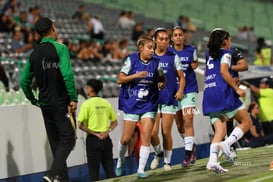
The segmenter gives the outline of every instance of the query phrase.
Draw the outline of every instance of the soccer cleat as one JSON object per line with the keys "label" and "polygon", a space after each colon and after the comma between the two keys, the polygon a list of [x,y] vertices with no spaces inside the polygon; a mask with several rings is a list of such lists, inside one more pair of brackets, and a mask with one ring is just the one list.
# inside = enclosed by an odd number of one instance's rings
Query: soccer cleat
{"label": "soccer cleat", "polygon": [[155,156],[152,162],[151,163],[150,168],[152,169],[156,169],[158,166],[160,161],[163,157],[163,152],[158,153],[160,154],[155,155]]}
{"label": "soccer cleat", "polygon": [[122,175],[123,171],[123,167],[118,167],[117,169],[116,167],[115,174],[117,177],[118,177]]}
{"label": "soccer cleat", "polygon": [[188,167],[191,163],[190,159],[187,155],[182,162],[181,166],[182,164],[182,167]]}
{"label": "soccer cleat", "polygon": [[143,172],[138,172],[137,174],[138,178],[142,179],[145,178],[149,177],[149,175]]}
{"label": "soccer cleat", "polygon": [[228,169],[224,169],[219,163],[208,163],[206,167],[206,168],[208,171],[212,171],[218,174],[223,173],[229,172],[228,171]]}
{"label": "soccer cleat", "polygon": [[222,142],[219,144],[222,151],[227,161],[232,162],[233,162],[233,158],[232,154],[230,150],[230,147],[228,146],[227,145],[225,142]]}
{"label": "soccer cleat", "polygon": [[190,157],[190,163],[193,164],[195,163],[196,159],[196,150],[197,148],[195,143],[194,142],[193,147]]}
{"label": "soccer cleat", "polygon": [[46,182],[60,182],[59,177],[58,176],[54,177],[49,176],[51,175],[47,175],[43,177],[43,181]]}
{"label": "soccer cleat", "polygon": [[170,163],[164,163],[164,166],[163,167],[165,171],[169,171],[172,170],[171,165],[170,167]]}
{"label": "soccer cleat", "polygon": [[44,176],[43,177],[43,181],[46,182],[53,182],[53,177],[52,177],[48,175]]}
{"label": "soccer cleat", "polygon": [[221,158],[223,155],[223,153],[221,149],[220,149],[218,154],[218,158]]}
{"label": "soccer cleat", "polygon": [[232,146],[230,150],[231,152],[231,156],[233,159],[237,157],[237,153],[236,148],[235,150]]}

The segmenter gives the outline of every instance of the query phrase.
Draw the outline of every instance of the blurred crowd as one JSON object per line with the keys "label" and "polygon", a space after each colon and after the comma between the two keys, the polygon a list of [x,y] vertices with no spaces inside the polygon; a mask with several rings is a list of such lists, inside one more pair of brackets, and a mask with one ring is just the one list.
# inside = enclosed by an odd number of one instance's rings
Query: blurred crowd
{"label": "blurred crowd", "polygon": [[257,38],[254,30],[254,27],[250,26],[251,27],[245,26],[241,26],[243,27],[238,27],[238,29],[236,37],[240,40],[242,40],[252,42],[256,41]]}

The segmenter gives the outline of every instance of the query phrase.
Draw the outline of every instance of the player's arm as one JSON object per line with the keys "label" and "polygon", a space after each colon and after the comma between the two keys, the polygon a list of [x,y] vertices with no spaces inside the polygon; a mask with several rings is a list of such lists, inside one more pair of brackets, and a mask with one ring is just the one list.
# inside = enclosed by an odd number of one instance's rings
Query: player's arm
{"label": "player's arm", "polygon": [[38,106],[39,106],[39,102],[38,101],[35,97],[32,91],[31,83],[33,78],[34,73],[33,72],[31,68],[31,64],[30,64],[29,60],[25,63],[24,69],[21,75],[20,81],[20,85],[27,99],[30,100],[31,104]]}
{"label": "player's arm", "polygon": [[235,48],[234,49],[232,53],[232,62],[233,62],[232,66],[232,70],[235,71],[239,72],[248,70],[248,66],[247,62],[243,56],[242,55],[241,51],[239,49]]}
{"label": "player's arm", "polygon": [[109,132],[113,131],[117,126],[118,125],[117,116],[117,115],[114,109],[110,103],[109,104],[110,115],[109,119],[111,122],[109,128]]}
{"label": "player's arm", "polygon": [[229,72],[229,67],[231,63],[231,55],[229,54],[224,54],[222,58],[221,57],[221,62],[220,71],[223,78],[227,84],[228,84],[235,90],[238,95],[243,96],[245,95],[245,91],[239,88],[235,81],[233,79],[230,73]]}
{"label": "player's arm", "polygon": [[181,100],[183,96],[183,92],[185,87],[185,81],[186,83],[183,70],[183,66],[178,56],[176,54],[175,59],[175,68],[177,72],[177,74],[179,81],[179,87],[175,95],[175,97],[177,100]]}
{"label": "player's arm", "polygon": [[158,81],[157,79],[158,84],[158,88],[161,90],[163,90],[165,87],[166,82],[166,78],[162,68],[161,67],[159,63],[157,71],[158,77]]}
{"label": "player's arm", "polygon": [[78,101],[76,89],[73,72],[72,65],[71,65],[69,52],[67,47],[57,44],[58,52],[60,59],[60,65],[59,67],[63,77],[63,79],[65,83],[67,92],[69,96],[70,100],[70,105],[73,111],[76,111],[77,107],[77,99]]}
{"label": "player's arm", "polygon": [[111,120],[110,128],[109,126],[109,131],[108,132],[110,133],[112,131],[116,128],[118,124],[117,119],[112,121]]}
{"label": "player's arm", "polygon": [[253,85],[246,81],[241,81],[242,84],[246,86],[253,92],[256,94],[260,95],[260,89],[257,87]]}
{"label": "player's arm", "polygon": [[199,63],[198,64],[198,59],[196,51],[196,50],[195,48],[193,55],[193,60],[191,64],[192,69],[194,70],[198,67]]}
{"label": "player's arm", "polygon": [[117,82],[119,84],[124,84],[129,82],[137,78],[145,78],[148,74],[148,72],[146,71],[141,71],[134,74],[130,74],[129,76],[129,73],[131,69],[131,62],[130,57],[126,57],[128,58],[126,59],[123,66],[122,67],[118,77]]}
{"label": "player's arm", "polygon": [[238,71],[239,72],[248,70],[248,65],[246,60],[244,59],[242,59],[238,61],[236,65],[232,65],[232,70],[234,71]]}
{"label": "player's arm", "polygon": [[256,94],[260,95],[260,89],[257,87],[251,84],[249,86],[250,90]]}
{"label": "player's arm", "polygon": [[79,129],[80,129],[85,132],[89,134],[91,134],[97,136],[99,139],[99,134],[96,132],[90,129],[86,126],[85,126],[84,122],[80,122],[79,120],[78,125]]}
{"label": "player's arm", "polygon": [[148,74],[148,72],[146,71],[141,71],[134,74],[128,75],[127,76],[124,72],[120,72],[118,78],[117,82],[119,83],[117,84],[124,84],[129,82],[137,78],[145,78]]}

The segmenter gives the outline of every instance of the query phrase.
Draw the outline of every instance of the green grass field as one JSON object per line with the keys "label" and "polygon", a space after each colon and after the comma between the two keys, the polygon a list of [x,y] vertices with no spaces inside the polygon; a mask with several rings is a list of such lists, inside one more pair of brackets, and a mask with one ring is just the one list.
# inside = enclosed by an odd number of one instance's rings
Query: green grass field
{"label": "green grass field", "polygon": [[203,181],[214,182],[224,181],[233,182],[241,182],[245,181],[250,182],[273,182],[273,171],[270,171],[269,168],[270,163],[273,159],[273,145],[268,145],[270,146],[255,148],[256,149],[241,150],[237,152],[237,156],[233,164],[226,162],[224,158],[220,158],[221,165],[225,168],[229,169],[228,173],[221,174],[217,174],[213,172],[208,172],[205,168],[208,158],[201,159],[196,161],[196,163],[188,168],[183,168],[179,165],[172,166],[173,169],[171,171],[165,172],[163,168],[152,170],[147,171],[149,178],[143,179],[138,179],[136,174],[121,177],[108,180],[104,181],[113,182],[129,182],[133,181],[150,182],[155,182],[170,181],[174,182],[178,181],[197,182]]}

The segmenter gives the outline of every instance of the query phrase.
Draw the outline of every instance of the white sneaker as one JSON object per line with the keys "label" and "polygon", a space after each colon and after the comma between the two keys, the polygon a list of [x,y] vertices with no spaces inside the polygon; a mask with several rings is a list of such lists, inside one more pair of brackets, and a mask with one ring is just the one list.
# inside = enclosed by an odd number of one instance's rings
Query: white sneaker
{"label": "white sneaker", "polygon": [[237,157],[237,155],[236,151],[232,150],[231,151],[231,156],[233,159]]}
{"label": "white sneaker", "polygon": [[219,158],[220,158],[224,155],[223,154],[222,150],[219,150],[218,157]]}
{"label": "white sneaker", "polygon": [[221,163],[209,163],[206,165],[206,169],[209,171],[212,171],[216,173],[224,173],[228,172],[228,169],[224,169],[220,164]]}
{"label": "white sneaker", "polygon": [[[237,153],[236,150],[235,150],[231,148],[230,153],[230,155],[232,158],[233,159],[237,157]],[[223,152],[222,149],[220,149],[218,154],[218,158],[221,158],[223,156]],[[225,156],[225,158],[226,158],[226,157]]]}
{"label": "white sneaker", "polygon": [[163,165],[165,171],[169,171],[172,170],[172,169],[169,163],[164,163],[164,167]]}
{"label": "white sneaker", "polygon": [[163,152],[158,153],[160,154],[155,155],[153,161],[151,163],[150,167],[152,170],[157,168],[161,159],[163,158]]}
{"label": "white sneaker", "polygon": [[219,145],[222,151],[225,156],[226,160],[229,160],[227,161],[233,162],[233,157],[231,153],[230,148],[225,142],[221,142]]}

